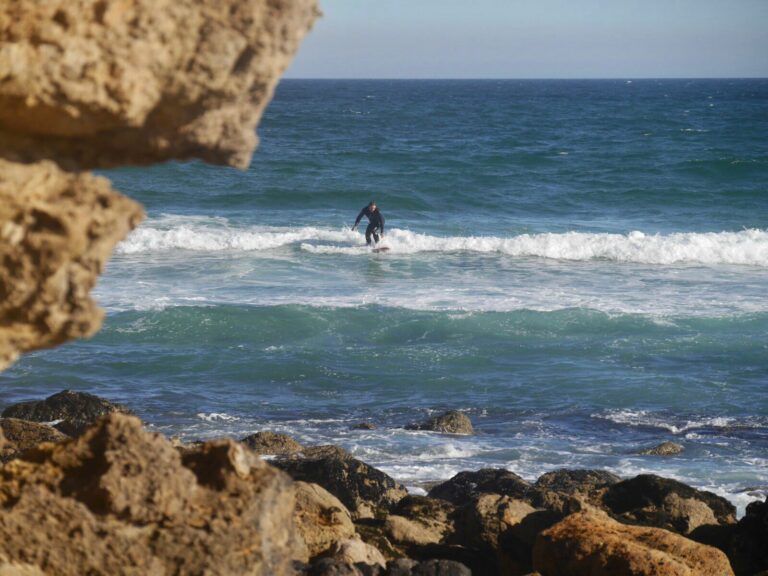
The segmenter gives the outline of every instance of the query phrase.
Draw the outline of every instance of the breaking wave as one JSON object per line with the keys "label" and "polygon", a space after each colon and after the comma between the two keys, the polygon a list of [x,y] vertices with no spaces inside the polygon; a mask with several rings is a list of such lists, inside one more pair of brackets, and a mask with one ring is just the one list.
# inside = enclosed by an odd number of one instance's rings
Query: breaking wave
{"label": "breaking wave", "polygon": [[[458,253],[499,254],[518,257],[579,261],[600,260],[657,265],[680,264],[694,264],[715,265],[724,264],[768,267],[768,231],[756,229],[728,232],[651,234],[635,231],[625,234],[580,232],[525,234],[507,237],[489,236],[440,236],[418,233],[402,229],[387,231],[385,242],[393,255],[408,255],[424,253]],[[165,217],[151,222],[133,232],[117,249],[122,254],[158,253],[178,251],[214,252],[233,251],[261,252],[288,247],[315,254],[363,255],[368,253],[361,234],[344,228],[330,229],[315,227],[236,227],[223,218]]]}

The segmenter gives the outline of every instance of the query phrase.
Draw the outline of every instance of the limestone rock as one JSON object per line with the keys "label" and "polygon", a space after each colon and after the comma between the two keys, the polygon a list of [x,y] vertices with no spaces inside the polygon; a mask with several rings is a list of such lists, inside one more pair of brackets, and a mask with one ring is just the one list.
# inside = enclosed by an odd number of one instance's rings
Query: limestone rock
{"label": "limestone rock", "polygon": [[700,491],[675,480],[663,478],[655,475],[640,475],[634,478],[610,485],[603,498],[606,509],[624,521],[668,529],[683,534],[688,534],[700,526],[711,524],[732,524],[736,522],[734,506],[727,500],[710,492]]}
{"label": "limestone rock", "polygon": [[434,498],[438,498],[461,505],[483,493],[492,493],[509,496],[513,498],[525,499],[533,493],[535,487],[515,473],[502,468],[494,469],[489,468],[476,471],[464,471],[457,474],[449,480],[435,486],[429,491],[428,496]]}
{"label": "limestone rock", "polygon": [[0,556],[40,567],[46,572],[63,575],[96,574],[292,574],[291,560],[301,553],[293,522],[294,494],[291,480],[236,443],[226,440],[207,443],[182,458],[165,437],[143,431],[138,418],[112,413],[80,437],[55,445],[49,444],[0,467]]}
{"label": "limestone rock", "polygon": [[37,422],[55,422],[54,427],[58,430],[70,436],[78,436],[89,426],[105,415],[117,412],[125,414],[133,414],[131,410],[126,407],[87,393],[65,390],[40,401],[31,401],[14,404],[3,411],[2,416],[6,418],[14,418]]}
{"label": "limestone rock", "polygon": [[[0,158],[0,299],[0,371],[15,360],[19,353],[57,345],[71,339],[90,336],[100,328],[103,314],[88,295],[113,248],[144,216],[138,204],[113,191],[106,179],[86,174],[63,173],[54,163],[45,161],[30,165],[10,163]],[[2,4],[1,13],[17,2]],[[0,98],[0,115],[7,111]],[[1,46],[0,52],[7,50],[8,46]]]}
{"label": "limestone rock", "polygon": [[424,430],[455,434],[470,435],[474,434],[474,429],[468,416],[456,410],[451,410],[420,424],[409,424],[405,428],[411,430]]}
{"label": "limestone rock", "polygon": [[318,485],[304,482],[296,482],[296,505],[294,518],[298,531],[306,543],[309,559],[326,552],[337,542],[351,538],[355,533],[355,528],[348,510],[337,498]]}
{"label": "limestone rock", "polygon": [[262,455],[276,455],[296,453],[304,450],[304,447],[288,435],[266,431],[262,431],[248,436],[239,441],[245,445],[256,453]]}
{"label": "limestone rock", "polygon": [[461,519],[458,524],[462,534],[462,543],[478,548],[498,551],[500,535],[513,526],[520,524],[526,517],[537,510],[526,502],[495,494],[482,494],[461,509]]}
{"label": "limestone rock", "polygon": [[398,502],[385,522],[385,530],[391,541],[400,546],[422,546],[446,542],[455,531],[454,518],[456,511],[454,505],[446,501],[427,497],[409,495]]}
{"label": "limestone rock", "polygon": [[52,0],[44,2],[9,0],[0,4],[0,155],[23,163],[52,158],[68,169],[85,169],[131,164],[144,164],[195,157],[212,163],[246,167],[256,145],[255,128],[279,78],[319,13],[316,0],[138,0],[105,2],[101,0]]}
{"label": "limestone rock", "polygon": [[541,534],[536,542],[533,553],[534,569],[549,576],[732,576],[733,572],[725,554],[714,548],[696,543],[679,535],[662,529],[623,525],[602,514],[591,512],[580,512],[572,515]]}
{"label": "limestone rock", "polygon": [[378,508],[388,509],[407,494],[405,488],[383,472],[354,458],[345,450],[335,447],[318,447],[305,450],[301,453],[277,458],[270,463],[285,471],[295,480],[316,483],[338,498],[351,512],[353,518],[372,517]]}
{"label": "limestone rock", "polygon": [[0,462],[7,461],[32,449],[44,442],[59,442],[65,440],[69,437],[50,426],[42,424],[13,418],[0,418],[0,430],[6,438],[5,444],[0,443]]}
{"label": "limestone rock", "polygon": [[654,447],[642,450],[638,453],[641,455],[667,456],[681,454],[684,450],[684,446],[670,441],[666,441]]}
{"label": "limestone rock", "polygon": [[376,565],[382,568],[386,568],[386,561],[382,554],[373,546],[364,542],[358,538],[350,538],[343,540],[337,541],[333,546],[330,552],[330,557],[336,561],[348,564],[363,564],[371,566]]}
{"label": "limestone rock", "polygon": [[609,472],[598,470],[572,470],[562,469],[543,474],[536,482],[537,487],[570,495],[580,495],[589,496],[621,481],[620,477]]}

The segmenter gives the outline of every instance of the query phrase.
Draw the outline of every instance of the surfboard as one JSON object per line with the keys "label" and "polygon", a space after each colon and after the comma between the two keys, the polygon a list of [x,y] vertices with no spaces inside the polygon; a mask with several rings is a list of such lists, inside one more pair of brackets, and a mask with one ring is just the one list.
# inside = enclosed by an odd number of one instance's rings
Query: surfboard
{"label": "surfboard", "polygon": [[380,246],[382,247],[377,247],[372,249],[372,252],[375,253],[379,253],[386,252],[390,250],[390,248],[386,246]]}

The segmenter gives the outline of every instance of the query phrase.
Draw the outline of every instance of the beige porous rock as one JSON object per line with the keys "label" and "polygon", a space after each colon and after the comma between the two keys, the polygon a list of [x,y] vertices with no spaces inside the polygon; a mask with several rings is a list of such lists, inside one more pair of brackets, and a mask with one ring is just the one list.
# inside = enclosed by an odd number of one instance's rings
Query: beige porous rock
{"label": "beige porous rock", "polygon": [[293,574],[292,561],[302,553],[293,521],[294,491],[291,480],[237,443],[227,440],[209,442],[182,457],[162,435],[145,432],[137,418],[113,413],[78,438],[54,445],[48,444],[0,467],[0,555],[8,561],[40,567],[44,573],[62,575],[103,574],[117,575],[206,574],[213,575],[268,574]]}
{"label": "beige porous rock", "polygon": [[257,143],[255,128],[283,71],[319,13],[316,0],[49,0],[42,2],[7,0],[0,4],[0,157],[26,162],[53,158],[66,169],[87,169],[132,164],[150,164],[170,159],[199,158],[211,163],[247,167]]}
{"label": "beige porous rock", "polygon": [[621,524],[596,511],[574,513],[537,537],[533,552],[534,569],[548,576],[733,576],[733,571],[725,554],[718,549],[700,544],[667,530]]}
{"label": "beige porous rock", "polygon": [[305,482],[296,482],[296,505],[294,517],[298,531],[306,542],[308,557],[312,558],[329,550],[336,542],[351,538],[355,533],[355,529],[350,513],[338,499],[319,485]]}
{"label": "beige porous rock", "polygon": [[350,565],[362,564],[370,566],[377,565],[384,569],[387,564],[386,560],[379,550],[373,546],[363,541],[358,537],[338,541],[334,544],[330,552],[330,556],[334,561]]}
{"label": "beige porous rock", "polygon": [[12,418],[0,418],[0,433],[7,439],[4,446],[0,440],[0,463],[8,460],[36,447],[43,442],[60,442],[65,440],[69,437],[49,425]]}
{"label": "beige porous rock", "polygon": [[90,336],[100,328],[103,314],[88,294],[114,247],[143,218],[143,210],[138,204],[114,191],[107,179],[87,174],[63,172],[53,162],[45,161],[30,165],[15,164],[0,159],[0,370],[8,366],[22,352],[54,346],[74,338]]}

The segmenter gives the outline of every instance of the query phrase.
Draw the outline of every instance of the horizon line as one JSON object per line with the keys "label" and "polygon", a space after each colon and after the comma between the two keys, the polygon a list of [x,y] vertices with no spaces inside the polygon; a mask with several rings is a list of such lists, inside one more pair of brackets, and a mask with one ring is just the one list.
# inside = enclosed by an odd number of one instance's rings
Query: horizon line
{"label": "horizon line", "polygon": [[565,81],[582,81],[586,80],[615,81],[672,80],[768,80],[768,76],[681,76],[677,77],[671,76],[627,76],[605,77],[498,77],[389,77],[385,76],[379,77],[328,77],[322,76],[315,77],[307,76],[305,77],[282,77],[279,81],[290,80],[321,80],[336,81],[340,80],[349,81],[355,80],[366,81],[394,80],[401,81],[526,81],[530,80]]}

